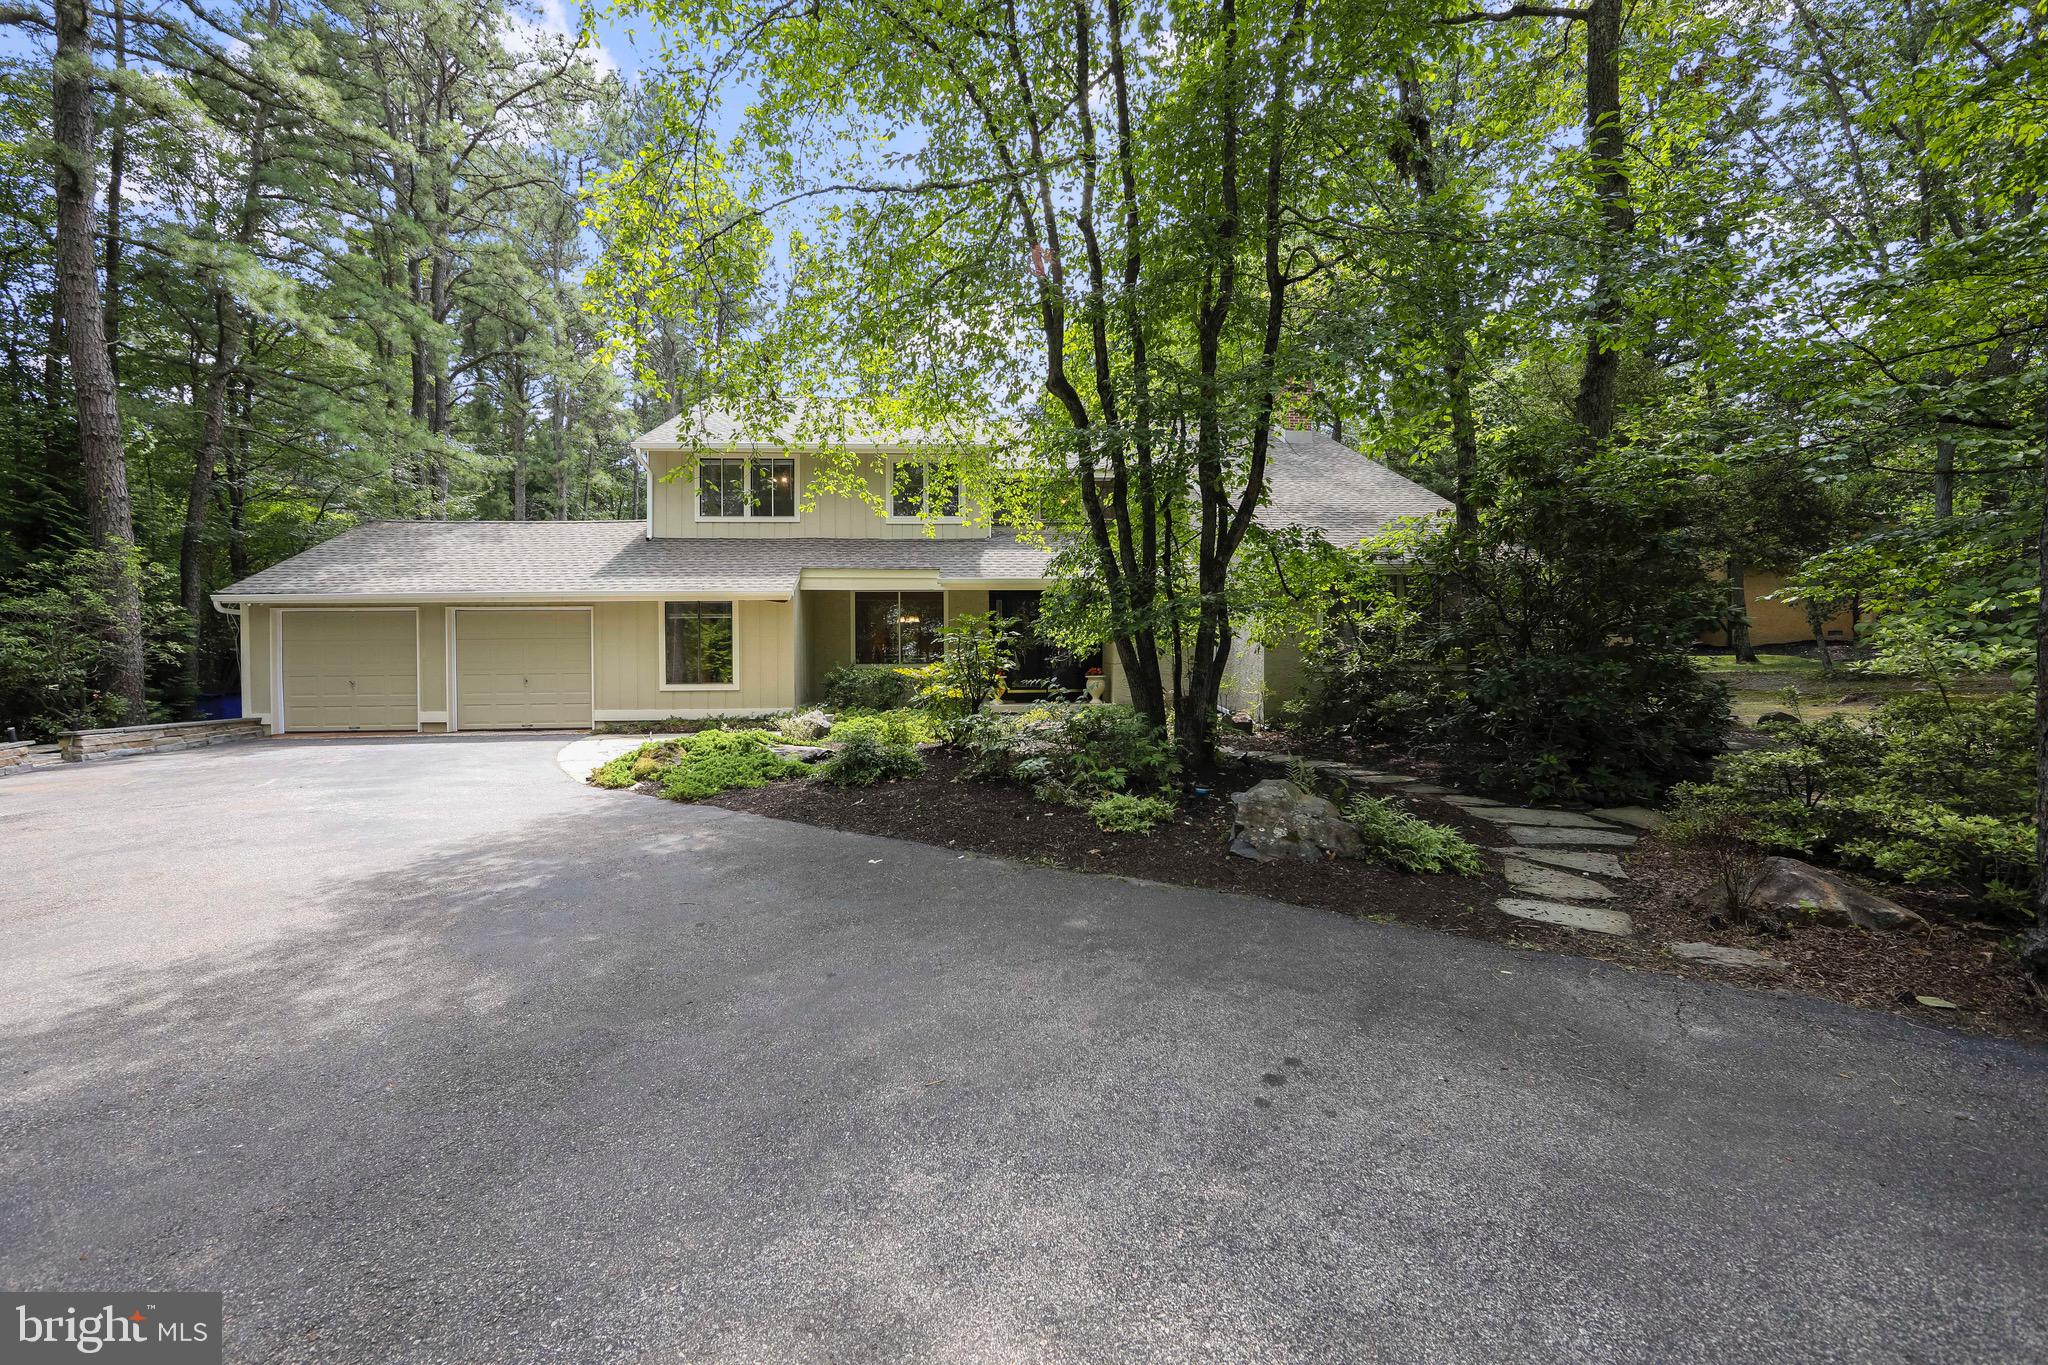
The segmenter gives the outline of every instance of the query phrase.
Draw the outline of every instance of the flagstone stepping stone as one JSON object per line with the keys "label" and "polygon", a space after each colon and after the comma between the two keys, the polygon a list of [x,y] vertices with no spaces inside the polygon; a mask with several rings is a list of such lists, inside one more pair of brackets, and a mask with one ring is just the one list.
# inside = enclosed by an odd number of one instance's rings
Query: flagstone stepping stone
{"label": "flagstone stepping stone", "polygon": [[1581,850],[1504,847],[1488,849],[1488,851],[1574,871],[1615,878],[1626,878],[1628,874],[1617,856],[1613,854]]}
{"label": "flagstone stepping stone", "polygon": [[1671,942],[1666,944],[1667,951],[1676,958],[1716,966],[1765,970],[1783,970],[1788,964],[1782,960],[1757,951],[1702,942]]}
{"label": "flagstone stepping stone", "polygon": [[1411,783],[1404,788],[1404,794],[1431,796],[1442,796],[1448,794],[1448,789],[1432,784],[1417,781]]}
{"label": "flagstone stepping stone", "polygon": [[1537,897],[1549,897],[1566,900],[1602,900],[1611,898],[1614,894],[1612,890],[1591,878],[1510,857],[1504,862],[1503,871],[1507,880],[1515,890]]}
{"label": "flagstone stepping stone", "polygon": [[1504,803],[1492,799],[1459,794],[1447,796],[1445,800],[1450,804],[1466,809],[1476,811],[1482,809],[1503,807]]}
{"label": "flagstone stepping stone", "polygon": [[1478,817],[1498,823],[1512,825],[1607,830],[1613,828],[1607,823],[1589,816],[1572,812],[1543,808],[1513,807],[1474,808],[1471,813]]}
{"label": "flagstone stepping stone", "polygon": [[1609,829],[1561,828],[1512,825],[1506,828],[1505,833],[1518,844],[1544,847],[1575,846],[1632,847],[1637,841],[1637,836]]}
{"label": "flagstone stepping stone", "polygon": [[1629,936],[1632,932],[1632,923],[1629,915],[1622,911],[1536,899],[1504,898],[1497,902],[1497,908],[1508,915],[1522,919],[1616,936]]}
{"label": "flagstone stepping stone", "polygon": [[1638,805],[1595,809],[1592,814],[1606,820],[1645,831],[1654,831],[1662,827],[1667,821],[1666,814]]}

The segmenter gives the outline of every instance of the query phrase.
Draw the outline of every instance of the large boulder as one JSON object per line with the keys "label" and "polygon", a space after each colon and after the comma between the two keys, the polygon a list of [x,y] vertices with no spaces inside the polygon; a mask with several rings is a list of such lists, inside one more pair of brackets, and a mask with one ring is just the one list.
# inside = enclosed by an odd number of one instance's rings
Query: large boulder
{"label": "large boulder", "polygon": [[778,729],[784,739],[796,744],[807,744],[823,738],[831,728],[834,718],[830,713],[818,708],[791,715],[780,722]]}
{"label": "large boulder", "polygon": [[1893,929],[1926,923],[1921,916],[1895,902],[1865,890],[1832,873],[1794,859],[1774,856],[1766,859],[1761,874],[1752,891],[1752,907],[1790,921],[1807,915],[1824,924],[1882,929]]}
{"label": "large boulder", "polygon": [[1281,858],[1319,859],[1330,856],[1359,856],[1364,845],[1357,831],[1328,799],[1303,793],[1285,779],[1267,779],[1231,797],[1237,809],[1230,852],[1260,861],[1272,861]]}

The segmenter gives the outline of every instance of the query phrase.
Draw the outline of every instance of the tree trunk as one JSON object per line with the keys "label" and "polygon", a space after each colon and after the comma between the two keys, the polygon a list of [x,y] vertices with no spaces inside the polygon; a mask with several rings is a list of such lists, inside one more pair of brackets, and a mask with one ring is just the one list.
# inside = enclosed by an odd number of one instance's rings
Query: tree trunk
{"label": "tree trunk", "polygon": [[2037,610],[2036,634],[2035,709],[2036,788],[2034,810],[2036,823],[2035,856],[2034,923],[2022,946],[2021,958],[2038,992],[2048,996],[2048,396],[2041,399],[2039,417],[2042,440],[2042,462],[2039,492],[2042,516],[2036,549],[2038,585],[2043,589],[2043,607]]}
{"label": "tree trunk", "polygon": [[54,8],[56,42],[52,81],[55,182],[55,254],[60,309],[63,313],[76,405],[88,527],[94,546],[107,557],[106,589],[112,609],[109,642],[112,657],[107,689],[119,703],[124,721],[138,724],[147,719],[146,674],[139,582],[135,566],[132,512],[114,376],[110,366],[94,246],[95,116],[93,100],[90,20],[85,0],[56,0]]}
{"label": "tree trunk", "polygon": [[227,446],[225,459],[229,565],[231,580],[239,581],[250,574],[246,524],[247,486],[246,445],[247,441],[247,422],[250,400],[246,383],[241,386],[236,409],[237,417]]}
{"label": "tree trunk", "polygon": [[[527,406],[527,373],[523,361],[515,354],[508,367],[507,379],[510,428],[508,442],[513,464],[512,477],[513,520],[520,521],[527,520],[528,495],[527,440],[528,417]],[[514,337],[514,350],[524,343],[525,336]]]}
{"label": "tree trunk", "polygon": [[1938,519],[1946,519],[1953,516],[1956,446],[1954,441],[1944,438],[1937,441],[1933,488],[1934,516]]}
{"label": "tree trunk", "polygon": [[[180,603],[189,620],[189,648],[182,672],[186,700],[195,701],[202,687],[204,624],[207,605],[205,587],[205,533],[215,480],[229,436],[229,403],[241,370],[245,323],[239,303],[217,275],[211,285],[215,315],[217,345],[204,389],[201,440],[195,455],[180,546]],[[243,249],[254,244],[262,217],[262,186],[267,162],[269,105],[259,101],[252,116],[242,194],[231,239]]]}
{"label": "tree trunk", "polygon": [[[127,101],[124,91],[117,85],[114,92],[109,132],[108,180],[106,197],[105,285],[104,314],[110,370],[118,387],[120,366],[119,333],[122,309],[122,277],[123,257],[122,228],[124,184],[127,155]],[[126,21],[123,0],[114,0],[112,7],[115,67],[125,71],[127,63]]]}
{"label": "tree trunk", "polygon": [[[1464,536],[1476,531],[1476,509],[1471,498],[1477,463],[1477,442],[1470,383],[1471,348],[1464,321],[1465,302],[1454,273],[1441,275],[1443,314],[1438,324],[1446,353],[1440,367],[1449,413],[1453,453],[1453,501],[1456,531]],[[1396,141],[1395,165],[1412,182],[1419,206],[1427,212],[1441,190],[1431,118],[1419,81],[1412,70],[1406,70],[1397,78],[1403,119],[1410,139],[1406,145]]]}
{"label": "tree trunk", "polygon": [[1726,578],[1728,585],[1729,607],[1728,636],[1735,658],[1739,663],[1752,664],[1758,662],[1751,637],[1744,563],[1739,556],[1730,555],[1726,565]]}
{"label": "tree trunk", "polygon": [[571,481],[566,439],[567,414],[559,375],[551,386],[551,451],[555,466],[555,521],[568,520]]}
{"label": "tree trunk", "polygon": [[1623,32],[1623,0],[1589,0],[1585,13],[1587,43],[1585,137],[1600,218],[1590,316],[1575,415],[1590,449],[1606,443],[1616,424],[1620,354],[1617,344],[1625,315],[1621,293],[1621,249],[1634,229],[1625,161],[1627,145],[1620,98],[1620,60]]}
{"label": "tree trunk", "polygon": [[187,509],[181,535],[179,573],[180,603],[188,618],[189,648],[182,670],[184,700],[196,701],[201,686],[203,627],[207,605],[205,589],[205,532],[215,478],[227,439],[229,394],[240,365],[242,322],[238,306],[221,285],[214,290],[218,340],[215,358],[205,385],[201,438],[188,487]]}

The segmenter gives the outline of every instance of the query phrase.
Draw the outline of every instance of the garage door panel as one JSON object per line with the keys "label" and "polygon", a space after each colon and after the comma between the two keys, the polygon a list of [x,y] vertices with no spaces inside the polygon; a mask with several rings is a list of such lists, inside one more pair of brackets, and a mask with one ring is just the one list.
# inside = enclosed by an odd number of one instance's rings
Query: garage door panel
{"label": "garage door panel", "polygon": [[583,610],[522,609],[497,611],[457,610],[456,619],[457,725],[463,729],[546,728],[587,728],[591,722],[591,613]]}
{"label": "garage door panel", "polygon": [[393,611],[290,611],[282,613],[284,726],[296,730],[410,730],[418,727],[417,619],[411,610]]}

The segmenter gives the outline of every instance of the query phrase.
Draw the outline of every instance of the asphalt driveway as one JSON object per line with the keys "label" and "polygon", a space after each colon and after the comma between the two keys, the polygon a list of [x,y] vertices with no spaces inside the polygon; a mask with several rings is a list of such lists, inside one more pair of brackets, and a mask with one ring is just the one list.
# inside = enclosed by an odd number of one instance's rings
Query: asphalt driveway
{"label": "asphalt driveway", "polygon": [[579,787],[554,767],[559,738],[289,741],[0,779],[0,1283],[10,1288],[224,1289],[230,1359],[363,1362],[690,1359],[2004,1360],[2048,1357],[2048,1055],[1830,1006],[1651,976],[1227,896],[1062,874]]}

